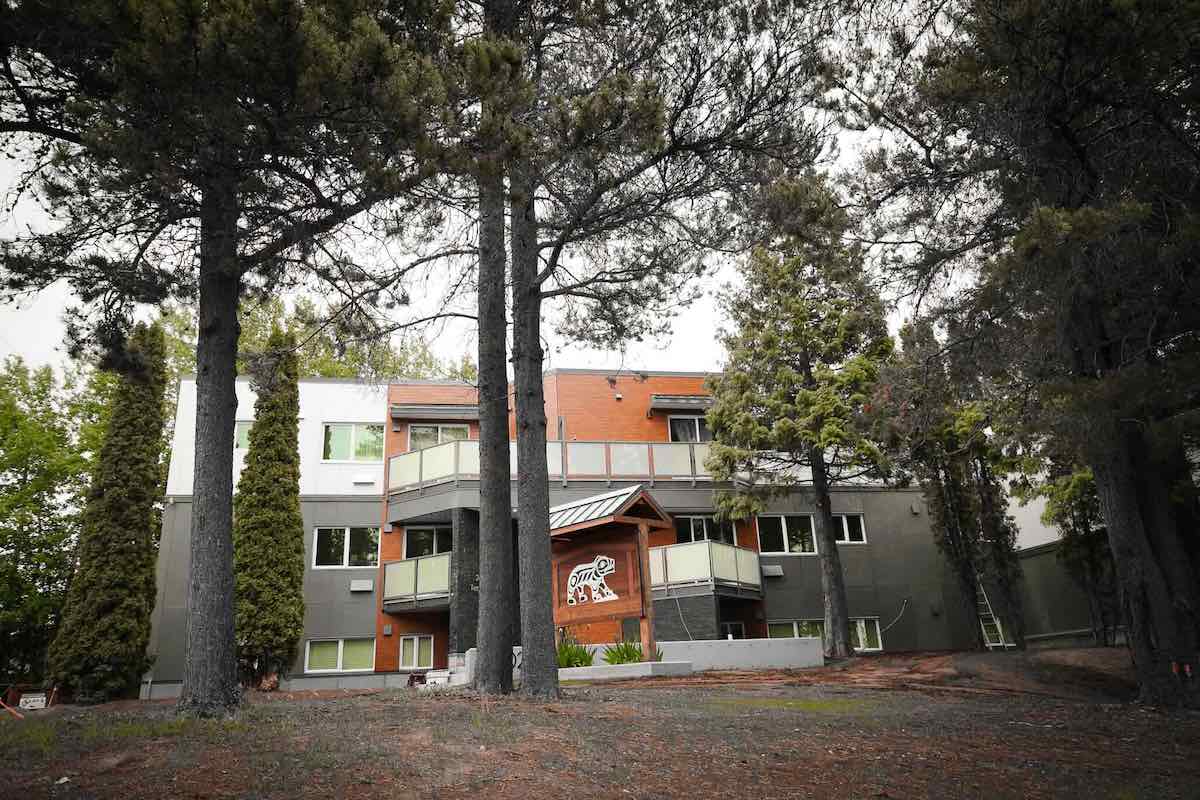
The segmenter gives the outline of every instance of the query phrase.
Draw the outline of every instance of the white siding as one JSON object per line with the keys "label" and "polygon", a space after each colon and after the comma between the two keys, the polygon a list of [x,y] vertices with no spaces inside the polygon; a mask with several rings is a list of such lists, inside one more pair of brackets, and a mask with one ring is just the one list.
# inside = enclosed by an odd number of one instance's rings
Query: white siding
{"label": "white siding", "polygon": [[[322,463],[324,422],[364,422],[387,424],[387,385],[329,381],[302,381],[300,385],[300,419],[299,442],[301,458],[300,495],[382,495],[384,463]],[[196,388],[194,378],[184,378],[180,385],[167,487],[167,495],[191,495],[193,482]],[[238,379],[236,388],[238,401],[237,420],[253,420],[255,395],[246,379]],[[243,451],[234,451],[234,482],[242,469]]]}

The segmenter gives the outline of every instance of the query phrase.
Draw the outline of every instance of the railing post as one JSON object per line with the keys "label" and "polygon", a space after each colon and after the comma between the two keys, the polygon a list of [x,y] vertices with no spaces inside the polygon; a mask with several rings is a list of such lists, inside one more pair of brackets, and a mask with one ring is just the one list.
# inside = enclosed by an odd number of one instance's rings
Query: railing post
{"label": "railing post", "polygon": [[655,467],[652,444],[649,441],[643,444],[647,449],[647,462],[649,466],[649,484],[652,488],[655,484]]}
{"label": "railing post", "polygon": [[422,449],[417,451],[418,457],[418,479],[417,484],[419,493],[423,493],[424,484],[423,473],[423,457],[424,449]]}

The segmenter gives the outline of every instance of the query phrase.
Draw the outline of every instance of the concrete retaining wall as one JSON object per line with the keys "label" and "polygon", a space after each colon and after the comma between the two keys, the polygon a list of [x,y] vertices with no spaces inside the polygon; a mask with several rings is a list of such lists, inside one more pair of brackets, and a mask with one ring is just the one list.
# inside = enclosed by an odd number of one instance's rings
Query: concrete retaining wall
{"label": "concrete retaining wall", "polygon": [[690,675],[693,671],[692,665],[687,662],[665,661],[658,662],[639,662],[615,665],[601,664],[589,667],[559,668],[559,681],[597,681],[659,676],[673,676]]}
{"label": "concrete retaining wall", "polygon": [[[824,665],[821,639],[779,639],[707,640],[657,642],[665,661],[690,662],[694,670],[806,668]],[[601,664],[606,644],[586,645],[595,657],[594,664]]]}

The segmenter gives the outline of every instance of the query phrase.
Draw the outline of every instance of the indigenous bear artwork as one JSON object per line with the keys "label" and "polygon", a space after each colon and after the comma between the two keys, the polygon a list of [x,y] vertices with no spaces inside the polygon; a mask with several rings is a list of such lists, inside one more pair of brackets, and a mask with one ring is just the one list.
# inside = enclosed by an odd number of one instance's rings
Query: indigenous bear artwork
{"label": "indigenous bear artwork", "polygon": [[589,601],[584,589],[589,590],[592,603],[601,603],[619,599],[618,595],[608,587],[604,577],[613,573],[616,567],[615,560],[607,555],[597,555],[591,562],[577,565],[570,572],[566,586],[567,604],[572,606]]}

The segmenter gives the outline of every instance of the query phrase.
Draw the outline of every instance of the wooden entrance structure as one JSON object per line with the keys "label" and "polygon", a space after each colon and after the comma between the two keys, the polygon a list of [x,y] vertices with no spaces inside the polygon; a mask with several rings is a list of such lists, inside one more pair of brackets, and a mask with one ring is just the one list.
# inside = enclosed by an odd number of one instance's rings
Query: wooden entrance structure
{"label": "wooden entrance structure", "polygon": [[653,604],[648,550],[651,529],[674,527],[672,519],[641,484],[550,508],[552,548],[552,582],[554,617],[557,626],[638,617],[643,660],[652,660],[657,649],[653,629]]}

